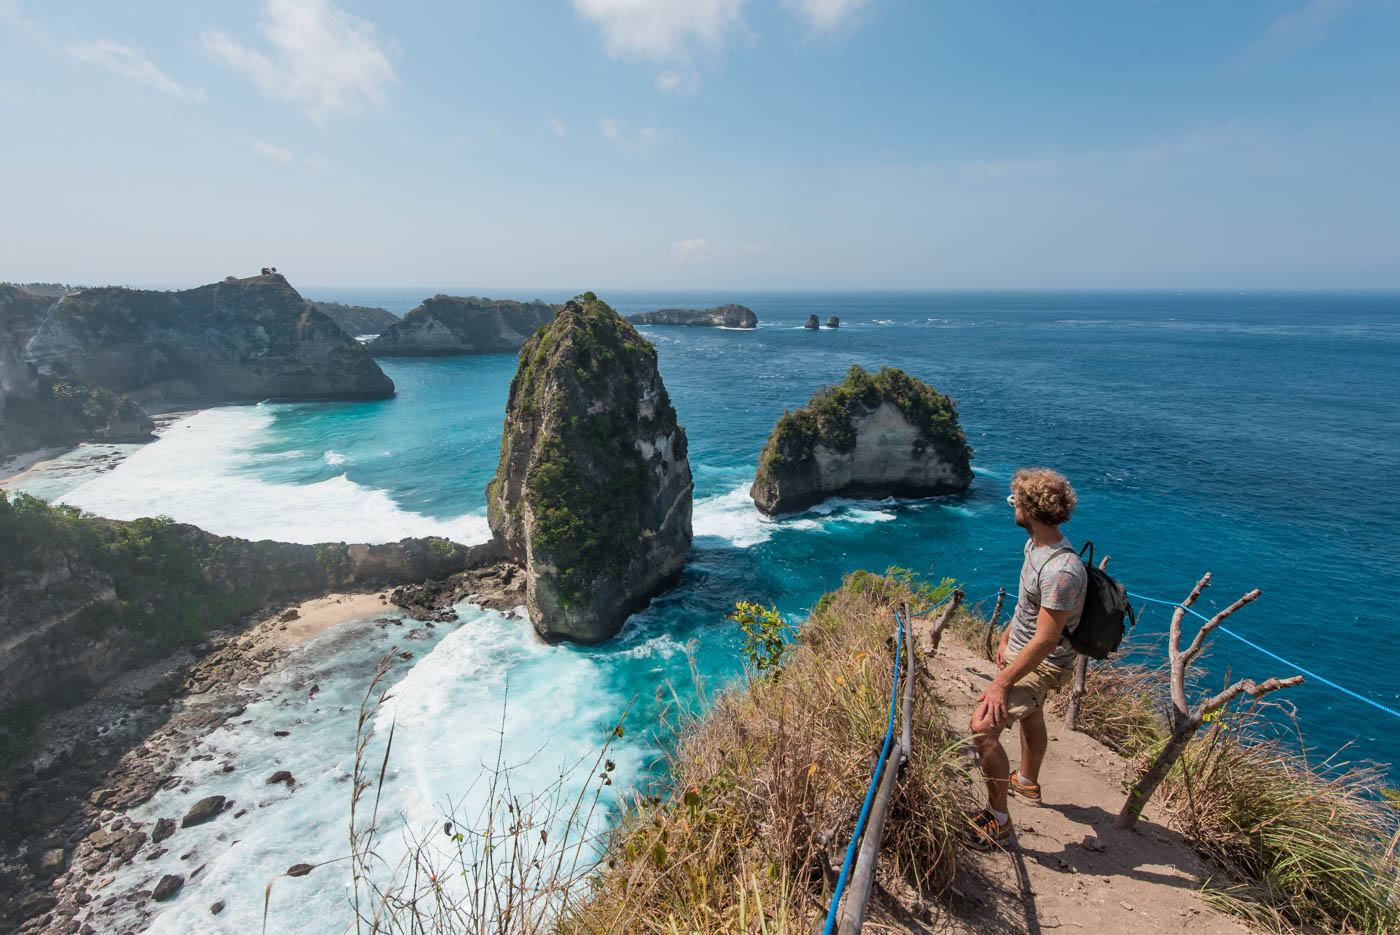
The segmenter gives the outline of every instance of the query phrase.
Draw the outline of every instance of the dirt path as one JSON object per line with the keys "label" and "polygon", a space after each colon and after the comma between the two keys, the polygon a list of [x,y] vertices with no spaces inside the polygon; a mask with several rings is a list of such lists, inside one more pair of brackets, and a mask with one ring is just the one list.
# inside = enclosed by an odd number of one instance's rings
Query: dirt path
{"label": "dirt path", "polygon": [[[1089,931],[1104,933],[1249,933],[1252,928],[1209,907],[1196,892],[1212,873],[1181,835],[1166,827],[1159,812],[1149,805],[1136,832],[1119,832],[1112,826],[1124,797],[1122,787],[1128,765],[1119,755],[1086,735],[1069,731],[1059,717],[1047,716],[1050,744],[1040,779],[1045,803],[1036,808],[1013,796],[1010,807],[1015,833],[1011,847],[985,853],[963,850],[953,910],[937,912],[924,930],[951,934]],[[951,724],[967,724],[975,702],[996,670],[993,664],[979,658],[947,636],[929,664],[933,685],[923,680],[921,689],[934,691],[947,706]],[[1019,761],[1019,737],[1009,732],[1002,736],[1013,766]]]}

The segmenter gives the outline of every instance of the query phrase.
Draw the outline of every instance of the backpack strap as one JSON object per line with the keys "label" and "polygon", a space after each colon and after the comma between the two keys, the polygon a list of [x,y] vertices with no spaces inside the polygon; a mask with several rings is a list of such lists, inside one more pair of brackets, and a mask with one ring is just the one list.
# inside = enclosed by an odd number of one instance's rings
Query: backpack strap
{"label": "backpack strap", "polygon": [[[1092,540],[1088,540],[1078,553],[1080,558],[1087,565],[1094,566],[1094,544]],[[1084,559],[1084,553],[1087,549],[1088,554],[1088,558]]]}
{"label": "backpack strap", "polygon": [[1062,554],[1079,554],[1071,547],[1060,547],[1053,552],[1042,564],[1036,571],[1037,582],[1039,581],[1039,577],[1045,567],[1055,558]]}

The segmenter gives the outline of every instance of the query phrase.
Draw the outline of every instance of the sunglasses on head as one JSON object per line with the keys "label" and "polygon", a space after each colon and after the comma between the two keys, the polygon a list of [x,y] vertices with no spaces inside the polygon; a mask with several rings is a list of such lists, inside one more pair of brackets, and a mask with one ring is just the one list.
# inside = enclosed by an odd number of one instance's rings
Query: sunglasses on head
{"label": "sunglasses on head", "polygon": [[1015,496],[1016,495],[1012,494],[1007,496],[1006,501],[1008,505],[1014,507],[1018,504]]}

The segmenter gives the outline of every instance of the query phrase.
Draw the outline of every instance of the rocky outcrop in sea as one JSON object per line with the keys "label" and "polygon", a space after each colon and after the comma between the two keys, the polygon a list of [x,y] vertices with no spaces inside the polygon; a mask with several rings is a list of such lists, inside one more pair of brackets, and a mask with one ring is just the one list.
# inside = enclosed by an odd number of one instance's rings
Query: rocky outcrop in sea
{"label": "rocky outcrop in sea", "polygon": [[782,414],[761,453],[750,494],[759,510],[768,515],[801,510],[832,496],[871,497],[923,497],[962,492],[974,479],[970,466],[971,450],[959,425],[955,402],[899,369],[885,368],[872,375],[857,365],[851,367],[843,383],[819,390],[804,408]]}
{"label": "rocky outcrop in sea", "polygon": [[151,440],[153,427],[151,420],[129,398],[71,380],[54,380],[41,374],[36,366],[25,358],[25,350],[57,297],[37,295],[19,287],[0,284],[0,454],[46,447],[70,445],[80,441],[139,442]]}
{"label": "rocky outcrop in sea", "polygon": [[820,322],[818,316],[815,314],[811,314],[803,327],[809,330],[819,330],[820,326]]}
{"label": "rocky outcrop in sea", "polygon": [[828,317],[825,327],[834,329],[840,327],[840,320],[838,316],[833,315]]}
{"label": "rocky outcrop in sea", "polygon": [[333,321],[349,336],[378,335],[399,321],[397,316],[382,308],[348,305],[334,302],[312,301],[311,305],[326,315]]}
{"label": "rocky outcrop in sea", "polygon": [[526,570],[526,608],[541,638],[596,643],[614,637],[628,617],[678,580],[692,539],[692,480],[686,439],[657,368],[656,349],[591,292],[566,303],[553,322],[524,344],[510,390],[498,470],[487,491],[489,524],[503,551]]}
{"label": "rocky outcrop in sea", "polygon": [[727,304],[703,310],[693,309],[667,308],[628,316],[627,320],[635,325],[654,326],[690,326],[699,327],[756,328],[758,323],[757,315],[745,305]]}
{"label": "rocky outcrop in sea", "polygon": [[406,356],[440,356],[517,352],[528,338],[553,319],[560,307],[537,300],[529,302],[472,297],[456,297],[439,294],[425,301],[379,333],[378,337],[366,346],[377,357]]}
{"label": "rocky outcrop in sea", "polygon": [[148,411],[261,399],[378,399],[393,396],[393,385],[364,348],[327,317],[309,305],[281,275],[273,274],[230,280],[182,291],[158,292],[113,287],[90,289],[63,296],[47,309],[27,347],[26,356],[45,377],[90,385],[130,397]]}

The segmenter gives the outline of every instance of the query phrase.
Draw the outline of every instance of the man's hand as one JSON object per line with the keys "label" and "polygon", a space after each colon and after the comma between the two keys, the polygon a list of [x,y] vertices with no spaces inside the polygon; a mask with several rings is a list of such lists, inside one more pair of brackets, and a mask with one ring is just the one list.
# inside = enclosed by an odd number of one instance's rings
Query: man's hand
{"label": "man's hand", "polygon": [[976,710],[977,719],[990,721],[993,728],[998,730],[1005,726],[1008,718],[1006,706],[1008,690],[999,679],[994,679],[979,699],[979,704]]}
{"label": "man's hand", "polygon": [[1006,665],[1005,655],[1006,651],[1006,642],[1003,640],[998,646],[995,656],[995,664],[999,670],[1005,669]]}

